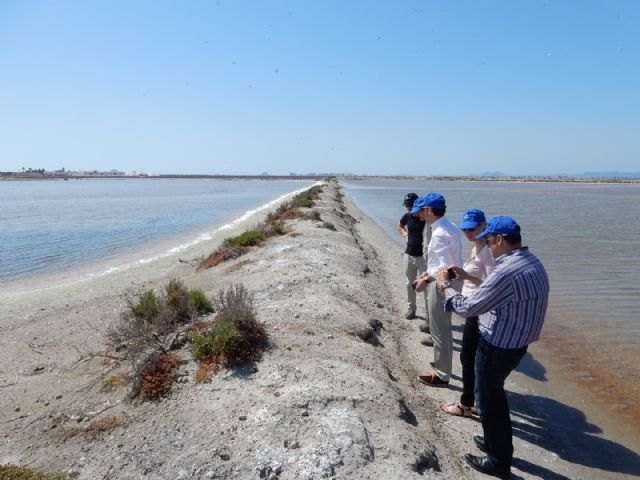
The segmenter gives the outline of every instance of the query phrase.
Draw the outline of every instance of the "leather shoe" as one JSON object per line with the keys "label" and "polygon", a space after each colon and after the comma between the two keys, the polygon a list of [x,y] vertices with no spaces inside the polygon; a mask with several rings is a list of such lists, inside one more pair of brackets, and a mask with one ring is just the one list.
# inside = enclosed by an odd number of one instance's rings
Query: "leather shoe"
{"label": "leather shoe", "polygon": [[510,469],[501,469],[496,467],[491,461],[488,457],[479,457],[469,454],[465,454],[464,458],[467,463],[473,468],[478,471],[487,475],[493,476],[502,479],[508,479],[510,476]]}
{"label": "leather shoe", "polygon": [[486,445],[485,447],[484,437],[479,435],[473,435],[473,440],[478,449],[483,452],[487,452]]}
{"label": "leather shoe", "polygon": [[418,381],[426,385],[434,387],[447,387],[450,381],[445,381],[439,378],[436,373],[432,373],[428,375],[418,375]]}

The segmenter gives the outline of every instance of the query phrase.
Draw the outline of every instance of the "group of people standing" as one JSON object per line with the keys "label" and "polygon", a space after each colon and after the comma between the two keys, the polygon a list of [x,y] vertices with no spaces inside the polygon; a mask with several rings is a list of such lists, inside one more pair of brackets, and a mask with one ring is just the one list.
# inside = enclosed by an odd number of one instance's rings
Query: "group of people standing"
{"label": "group of people standing", "polygon": [[[543,265],[522,243],[520,227],[512,217],[496,215],[487,222],[484,212],[476,208],[465,211],[459,227],[445,217],[446,209],[445,197],[435,192],[423,196],[410,193],[405,196],[404,205],[407,209],[396,228],[406,237],[405,264],[408,304],[407,319],[416,318],[418,292],[424,294],[426,325],[421,329],[431,335],[434,356],[429,374],[417,376],[420,382],[431,387],[447,387],[451,378],[453,349],[451,318],[453,311],[465,319],[460,356],[462,367],[463,389],[459,402],[440,405],[441,410],[447,414],[464,417],[479,415],[483,429],[483,436],[474,436],[473,441],[486,456],[465,455],[465,461],[477,471],[500,478],[509,478],[513,454],[511,419],[504,387],[505,379],[517,366],[527,351],[527,346],[538,339],[544,320],[548,303],[549,281]],[[462,233],[473,244],[467,262],[462,261]]]}

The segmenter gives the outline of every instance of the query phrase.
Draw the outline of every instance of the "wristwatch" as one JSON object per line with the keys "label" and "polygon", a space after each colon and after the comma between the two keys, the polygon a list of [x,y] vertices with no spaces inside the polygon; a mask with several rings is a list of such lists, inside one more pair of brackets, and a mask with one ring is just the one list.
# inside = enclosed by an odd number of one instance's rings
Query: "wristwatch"
{"label": "wristwatch", "polygon": [[449,288],[451,288],[451,283],[450,285],[449,281],[444,281],[441,285],[441,287],[443,290]]}

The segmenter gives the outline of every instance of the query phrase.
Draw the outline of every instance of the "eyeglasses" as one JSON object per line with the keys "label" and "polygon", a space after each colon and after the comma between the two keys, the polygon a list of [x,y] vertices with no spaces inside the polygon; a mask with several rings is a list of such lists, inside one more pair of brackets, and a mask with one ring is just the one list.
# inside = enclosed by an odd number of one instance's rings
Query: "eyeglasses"
{"label": "eyeglasses", "polygon": [[473,232],[479,227],[476,227],[472,228],[463,228],[462,231],[465,232]]}

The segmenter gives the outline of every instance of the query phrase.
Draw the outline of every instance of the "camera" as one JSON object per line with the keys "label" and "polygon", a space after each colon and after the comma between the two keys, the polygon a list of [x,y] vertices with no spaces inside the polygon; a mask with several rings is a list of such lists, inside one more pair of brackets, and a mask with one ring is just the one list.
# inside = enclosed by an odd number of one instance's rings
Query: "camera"
{"label": "camera", "polygon": [[447,271],[447,280],[452,280],[456,278],[457,276],[453,268],[449,268]]}

